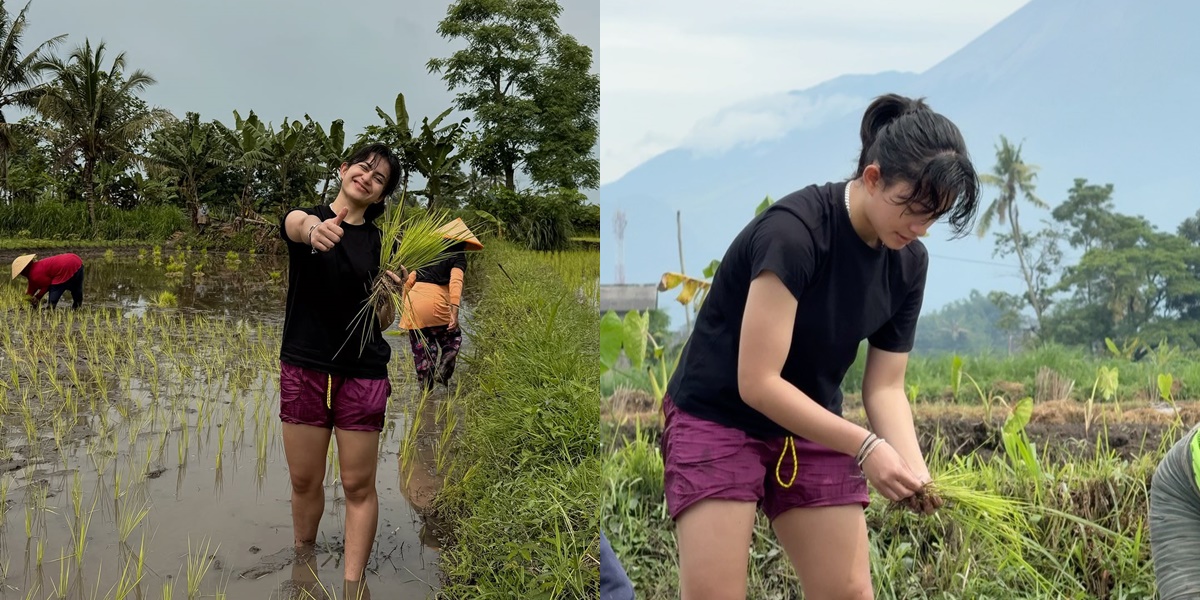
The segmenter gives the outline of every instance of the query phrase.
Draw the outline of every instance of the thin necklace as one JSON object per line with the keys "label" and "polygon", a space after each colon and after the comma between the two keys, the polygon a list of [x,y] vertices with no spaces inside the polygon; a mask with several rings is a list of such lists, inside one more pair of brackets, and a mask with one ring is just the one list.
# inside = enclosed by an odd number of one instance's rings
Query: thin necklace
{"label": "thin necklace", "polygon": [[849,181],[845,187],[844,200],[847,213],[849,217],[851,215],[850,202],[850,188],[853,182],[854,181]]}

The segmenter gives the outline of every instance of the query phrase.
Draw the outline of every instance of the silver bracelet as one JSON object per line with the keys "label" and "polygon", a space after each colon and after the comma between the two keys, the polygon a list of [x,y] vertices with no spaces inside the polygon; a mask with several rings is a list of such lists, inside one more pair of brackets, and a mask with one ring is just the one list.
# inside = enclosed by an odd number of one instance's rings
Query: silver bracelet
{"label": "silver bracelet", "polygon": [[311,236],[314,230],[318,227],[320,223],[310,226],[307,234],[308,238],[308,243],[312,249],[310,254],[317,254],[318,251],[312,243]]}
{"label": "silver bracelet", "polygon": [[877,438],[866,450],[863,454],[861,458],[858,462],[858,465],[861,469],[865,462],[877,447],[885,442],[884,438]]}
{"label": "silver bracelet", "polygon": [[873,432],[869,432],[865,439],[864,439],[855,455],[856,462],[859,462],[865,450],[871,442],[875,440],[878,437]]}

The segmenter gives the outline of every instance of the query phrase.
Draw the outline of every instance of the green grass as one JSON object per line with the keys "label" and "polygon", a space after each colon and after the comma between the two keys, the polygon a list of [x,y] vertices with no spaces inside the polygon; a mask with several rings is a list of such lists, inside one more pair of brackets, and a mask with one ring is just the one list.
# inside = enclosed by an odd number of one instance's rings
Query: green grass
{"label": "green grass", "polygon": [[0,250],[16,250],[20,251],[50,249],[106,248],[134,247],[146,245],[146,240],[132,239],[108,240],[72,240],[33,238],[5,238],[0,240]]}
{"label": "green grass", "polygon": [[180,208],[172,206],[145,206],[127,210],[118,209],[110,206],[97,206],[96,211],[97,222],[95,227],[89,226],[86,203],[80,202],[63,204],[54,202],[41,202],[34,204],[22,204],[0,205],[0,237],[35,238],[70,241],[90,239],[95,240],[139,239],[162,241],[177,231],[189,231],[191,227],[188,217]]}
{"label": "green grass", "polygon": [[[993,395],[1003,389],[1017,389],[1030,396],[1036,396],[1038,373],[1044,369],[1052,371],[1062,380],[1075,382],[1068,398],[1085,401],[1090,395],[1099,369],[1105,367],[1118,370],[1119,384],[1113,400],[1120,402],[1135,400],[1158,400],[1157,383],[1159,374],[1169,374],[1181,386],[1174,399],[1190,399],[1200,396],[1200,353],[1186,353],[1175,351],[1160,355],[1153,352],[1137,362],[1107,354],[1094,355],[1081,349],[1058,346],[1049,346],[1011,355],[962,355],[962,376],[957,396],[953,394],[953,356],[911,355],[905,379],[911,393],[915,389],[916,402],[953,401],[977,404],[982,400],[971,382],[972,378],[985,394]],[[860,391],[866,348],[864,343],[856,361],[846,375],[843,391],[856,393]],[[1051,398],[1035,397],[1039,401]]]}
{"label": "green grass", "polygon": [[[546,255],[520,250],[502,242],[490,241],[483,253],[473,254],[472,279],[481,289],[469,326],[474,347],[465,387],[468,393],[447,486],[437,501],[438,511],[450,521],[450,540],[441,565],[448,582],[439,597],[546,598],[594,598],[598,577],[597,482],[600,478],[598,380],[598,333],[595,309],[573,289],[575,262],[563,275],[547,267]],[[496,266],[503,263],[507,276]]]}

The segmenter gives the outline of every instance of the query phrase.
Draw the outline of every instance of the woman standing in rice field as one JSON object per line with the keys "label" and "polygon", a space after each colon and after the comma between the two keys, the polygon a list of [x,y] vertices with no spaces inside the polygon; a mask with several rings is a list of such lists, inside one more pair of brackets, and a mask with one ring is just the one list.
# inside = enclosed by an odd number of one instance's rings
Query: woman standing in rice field
{"label": "woman standing in rice field", "polygon": [[435,384],[447,385],[453,373],[462,338],[459,317],[467,260],[464,252],[482,250],[483,246],[460,217],[442,227],[443,238],[455,241],[435,264],[410,272],[406,282],[408,308],[401,316],[399,327],[408,330],[416,373],[423,389],[431,390]]}
{"label": "woman standing in rice field", "polygon": [[[341,188],[333,203],[288,211],[282,222],[281,232],[289,253],[288,289],[281,347],[280,416],[292,490],[294,541],[299,557],[312,552],[324,506],[323,484],[330,439],[336,435],[341,481],[346,501],[344,578],[351,583],[361,579],[377,528],[378,502],[376,491],[377,448],[391,386],[386,372],[391,350],[381,332],[395,320],[390,308],[381,309],[367,325],[370,329],[360,353],[357,343],[346,343],[354,328],[355,318],[367,303],[369,290],[380,269],[382,234],[374,221],[384,213],[384,200],[395,191],[400,174],[399,160],[385,144],[370,144],[355,152],[340,168]],[[408,273],[386,273],[399,285]]]}
{"label": "woman standing in rice field", "polygon": [[1197,425],[1172,446],[1156,468],[1151,484],[1149,514],[1151,552],[1159,596],[1163,600],[1192,600],[1200,598],[1200,425]]}
{"label": "woman standing in rice field", "polygon": [[[682,599],[745,598],[747,563],[757,509],[761,505],[798,574],[806,598],[873,598],[864,508],[869,504],[867,482],[890,501],[908,500],[912,509],[931,514],[941,500],[918,493],[931,478],[917,441],[903,381],[925,287],[928,253],[919,239],[944,215],[957,235],[968,231],[976,210],[979,182],[958,127],[921,101],[890,94],[875,99],[866,110],[860,130],[862,148],[852,180],[808,186],[781,199],[749,223],[733,241],[719,267],[663,401],[665,424],[662,440],[667,506],[677,528]],[[873,432],[843,418],[841,385],[863,339],[869,343],[862,389],[863,401]]]}

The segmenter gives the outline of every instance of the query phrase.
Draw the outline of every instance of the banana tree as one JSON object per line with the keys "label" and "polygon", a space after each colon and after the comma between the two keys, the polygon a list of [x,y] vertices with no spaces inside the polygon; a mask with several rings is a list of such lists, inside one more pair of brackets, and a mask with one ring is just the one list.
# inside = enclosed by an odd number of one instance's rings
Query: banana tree
{"label": "banana tree", "polygon": [[[649,377],[652,390],[657,402],[656,407],[660,407],[666,390],[666,386],[677,367],[680,353],[676,352],[671,356],[666,356],[666,349],[658,344],[649,331],[649,312],[628,311],[623,319],[610,309],[600,320],[600,352],[601,372],[618,371],[620,355],[624,354],[628,360],[631,370],[638,371],[645,369]],[[649,358],[653,358],[655,364],[650,363]]]}
{"label": "banana tree", "polygon": [[[289,190],[289,185],[292,178],[298,175],[305,178],[307,184],[300,189],[312,190],[315,186],[315,179],[321,175],[321,167],[313,163],[311,141],[312,129],[297,120],[290,121],[285,118],[277,132],[272,130],[266,141],[265,149],[275,170],[279,185],[278,194],[281,214],[299,199],[293,197]],[[308,180],[313,180],[310,187]]]}
{"label": "banana tree", "polygon": [[457,193],[466,187],[466,180],[461,167],[466,156],[459,142],[465,132],[470,119],[464,118],[458,122],[439,127],[442,121],[452,110],[448,109],[431,121],[426,117],[422,122],[421,133],[412,143],[412,157],[416,168],[426,180],[426,188],[415,193],[427,198],[427,209],[433,211],[440,203],[444,204],[447,197]]}
{"label": "banana tree", "polygon": [[356,146],[374,142],[384,143],[397,152],[401,167],[399,186],[402,197],[406,197],[411,173],[417,169],[413,153],[414,136],[411,128],[409,115],[403,92],[396,95],[393,110],[395,114],[389,114],[380,107],[376,106],[376,112],[384,125],[368,125],[356,140]]}
{"label": "banana tree", "polygon": [[200,190],[204,183],[217,176],[226,166],[218,157],[223,155],[220,135],[211,123],[201,123],[198,113],[188,112],[184,120],[170,123],[156,132],[147,147],[148,161],[164,171],[174,183],[185,203],[193,225],[196,225],[200,202]]}
{"label": "banana tree", "polygon": [[253,187],[260,171],[270,164],[270,156],[267,146],[271,134],[263,123],[252,110],[244,120],[235,109],[233,129],[217,121],[213,121],[226,147],[230,157],[230,165],[239,175],[242,187],[237,203],[240,218],[235,227],[240,231],[253,212]]}
{"label": "banana tree", "polygon": [[340,119],[334,120],[331,124],[327,135],[321,124],[314,121],[306,113],[305,117],[314,133],[314,141],[320,161],[323,165],[324,177],[320,198],[325,199],[327,195],[330,183],[347,155],[344,121]]}
{"label": "banana tree", "polygon": [[[683,273],[671,272],[664,273],[657,288],[660,293],[677,288],[681,288],[676,300],[695,315],[711,287],[711,283],[720,265],[720,261],[714,259],[702,270],[703,278],[697,278],[689,276]],[[772,205],[774,201],[770,196],[766,196],[762,202],[755,208],[755,216],[760,215]]]}

